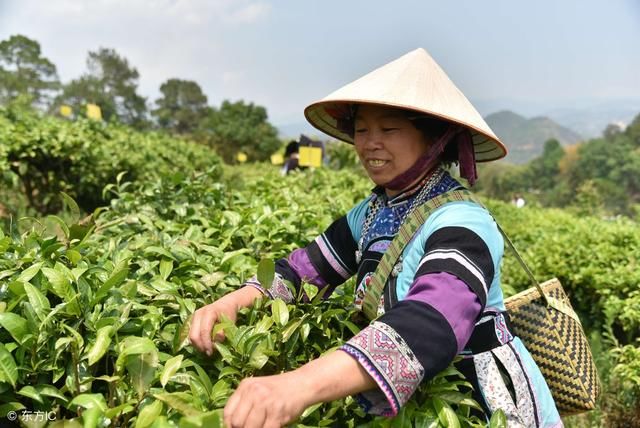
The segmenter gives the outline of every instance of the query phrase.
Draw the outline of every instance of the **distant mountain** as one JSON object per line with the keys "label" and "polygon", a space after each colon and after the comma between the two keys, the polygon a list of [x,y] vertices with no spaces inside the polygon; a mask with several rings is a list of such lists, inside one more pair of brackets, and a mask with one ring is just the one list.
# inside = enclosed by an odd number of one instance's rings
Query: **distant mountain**
{"label": "distant mountain", "polygon": [[506,161],[513,163],[525,163],[540,155],[547,140],[555,138],[564,146],[571,145],[583,140],[583,137],[570,129],[562,126],[547,117],[536,117],[528,119],[509,110],[504,110],[488,115],[485,119],[491,128],[507,147],[509,151]]}
{"label": "distant mountain", "polygon": [[640,112],[640,101],[636,100],[611,102],[577,108],[567,108],[555,109],[547,111],[545,115],[564,126],[574,130],[587,138],[594,138],[602,136],[603,130],[610,124],[614,123],[619,125],[623,128],[627,126]]}

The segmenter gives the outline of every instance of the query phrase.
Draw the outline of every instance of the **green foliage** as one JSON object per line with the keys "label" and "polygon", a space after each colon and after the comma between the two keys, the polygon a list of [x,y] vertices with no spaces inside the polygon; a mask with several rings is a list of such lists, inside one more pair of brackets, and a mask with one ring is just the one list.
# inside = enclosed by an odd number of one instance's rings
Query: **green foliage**
{"label": "green foliage", "polygon": [[514,193],[525,194],[527,200],[535,201],[544,205],[561,207],[574,206],[578,212],[602,215],[613,215],[622,214],[632,217],[636,214],[634,208],[640,199],[640,119],[640,114],[624,131],[614,125],[609,127],[603,132],[603,137],[590,140],[578,145],[562,148],[556,140],[546,141],[543,154],[525,165],[518,167],[499,167],[491,166],[482,168],[494,172],[486,178],[482,174],[478,187],[488,195],[506,200],[512,197]]}
{"label": "green foliage", "polygon": [[261,161],[268,160],[270,155],[280,148],[281,144],[277,137],[277,129],[268,122],[267,112],[264,107],[242,101],[232,102],[225,100],[219,109],[211,111],[208,116],[201,124],[201,128],[198,138],[215,149],[227,163],[235,162],[237,152],[244,152],[250,161]]}
{"label": "green foliage", "polygon": [[13,35],[9,39],[0,41],[0,104],[5,104],[24,94],[34,106],[43,106],[48,100],[52,92],[58,89],[59,83],[55,65],[42,55],[40,46],[38,42],[21,35]]}
{"label": "green foliage", "polygon": [[127,59],[121,56],[113,49],[102,48],[97,51],[88,52],[87,64],[88,72],[84,75],[63,86],[62,94],[55,99],[55,107],[65,104],[72,106],[76,115],[82,115],[86,104],[96,104],[101,108],[103,118],[108,121],[115,120],[139,128],[145,128],[148,124],[146,117],[146,99],[137,93],[139,73],[135,68],[130,65]]}
{"label": "green foliage", "polygon": [[115,182],[118,174],[125,171],[128,181],[147,180],[160,175],[172,176],[176,171],[202,170],[219,165],[218,157],[210,150],[204,147],[156,133],[140,133],[124,126],[108,125],[88,120],[67,121],[48,117],[41,117],[27,110],[9,107],[0,109],[0,141],[4,142],[0,149],[0,169],[5,175],[6,184],[12,181],[11,174],[19,184],[18,190],[24,194],[32,208],[41,213],[56,213],[61,209],[60,191],[66,192],[76,199],[82,210],[89,212],[108,201],[102,193],[103,188],[109,183]]}
{"label": "green foliage", "polygon": [[195,132],[203,119],[209,114],[211,109],[207,105],[207,98],[197,83],[192,81],[177,79],[169,79],[161,85],[160,90],[162,97],[156,100],[157,109],[152,111],[152,115],[156,118],[158,125],[162,128],[178,134],[186,134]]}
{"label": "green foliage", "polygon": [[[605,309],[610,298],[617,298],[625,301],[640,281],[640,270],[638,266],[640,259],[640,227],[634,222],[625,218],[604,221],[599,218],[575,214],[557,209],[545,209],[529,206],[519,209],[510,204],[490,200],[488,205],[493,215],[503,228],[539,280],[558,277],[569,294],[576,310],[587,327],[600,329],[608,323]],[[505,249],[502,280],[508,295],[532,286],[524,272],[508,249]],[[624,328],[633,328],[627,332],[636,336],[639,332],[633,323],[626,323]]]}

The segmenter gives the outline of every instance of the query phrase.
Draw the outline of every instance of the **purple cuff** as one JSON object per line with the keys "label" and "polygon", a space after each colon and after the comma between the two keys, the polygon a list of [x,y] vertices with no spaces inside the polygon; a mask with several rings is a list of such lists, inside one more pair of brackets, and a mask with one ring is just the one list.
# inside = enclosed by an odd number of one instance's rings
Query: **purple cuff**
{"label": "purple cuff", "polygon": [[405,299],[421,302],[429,305],[439,312],[447,321],[455,334],[459,353],[468,341],[474,328],[475,323],[481,311],[481,304],[477,296],[466,283],[455,276],[445,272],[421,275],[413,282]]}
{"label": "purple cuff", "polygon": [[301,248],[295,250],[289,255],[288,260],[290,266],[298,275],[302,280],[302,281],[316,285],[320,289],[326,286],[327,282],[322,278],[313,265],[305,249]]}
{"label": "purple cuff", "polygon": [[378,385],[378,389],[369,391],[359,394],[356,398],[367,412],[375,415],[390,416],[396,416],[399,410],[411,397],[424,377],[424,369],[417,359],[412,357],[413,353],[402,337],[395,330],[385,323],[375,321],[356,335],[339,349],[346,352],[357,360]]}

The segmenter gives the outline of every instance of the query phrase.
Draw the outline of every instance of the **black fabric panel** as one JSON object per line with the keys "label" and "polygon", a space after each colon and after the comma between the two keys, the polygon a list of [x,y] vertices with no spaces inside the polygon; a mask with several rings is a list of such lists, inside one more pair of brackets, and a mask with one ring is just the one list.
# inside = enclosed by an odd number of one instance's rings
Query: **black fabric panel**
{"label": "black fabric panel", "polygon": [[399,302],[377,320],[392,327],[408,345],[425,370],[425,380],[430,379],[448,366],[457,354],[457,342],[454,332],[445,318],[436,310],[429,305],[421,302],[404,300]]}
{"label": "black fabric panel", "polygon": [[[435,251],[456,251],[474,265],[481,272],[488,290],[493,280],[494,274],[493,260],[487,245],[475,232],[463,227],[445,227],[434,232],[428,239],[425,246],[425,255]],[[484,309],[486,301],[486,296],[481,283],[475,275],[455,260],[445,258],[430,260],[422,264],[416,273],[416,277],[430,273],[446,272],[456,276],[468,285],[478,296]]]}
{"label": "black fabric panel", "polygon": [[[283,258],[277,260],[275,264],[275,272],[281,275],[285,279],[291,281],[297,290],[299,290],[301,286],[301,279],[295,271],[291,267],[287,258]],[[268,284],[262,286],[268,288],[272,285]]]}
{"label": "black fabric panel", "polygon": [[348,272],[352,275],[357,271],[357,265],[355,255],[357,248],[357,243],[353,238],[346,216],[343,216],[332,223],[323,234],[338,254]]}
{"label": "black fabric panel", "polygon": [[[341,262],[343,268],[352,276],[357,270],[357,265],[355,259],[355,253],[357,249],[357,245],[352,236],[347,220],[345,215],[332,223],[319,239],[326,239]],[[331,265],[322,253],[317,243],[314,241],[308,245],[306,249],[311,262],[321,276],[330,286],[334,287],[343,283],[346,279],[341,276]]]}
{"label": "black fabric panel", "polygon": [[486,416],[492,414],[482,394],[473,360],[473,358],[464,358],[455,363],[455,367],[462,373],[466,380],[470,382],[473,388],[472,391],[472,398],[479,403],[483,410],[482,412],[475,408],[471,408],[471,414],[476,416],[482,420],[488,422],[489,418]]}
{"label": "black fabric panel", "polygon": [[325,258],[315,241],[307,245],[306,249],[311,262],[314,266],[320,275],[330,286],[334,287],[344,282],[344,279],[333,268]]}

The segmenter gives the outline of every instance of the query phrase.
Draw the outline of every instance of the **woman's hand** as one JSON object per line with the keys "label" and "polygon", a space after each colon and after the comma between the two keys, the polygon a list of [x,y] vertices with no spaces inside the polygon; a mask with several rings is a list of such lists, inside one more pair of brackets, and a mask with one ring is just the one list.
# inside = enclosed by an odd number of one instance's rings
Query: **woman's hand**
{"label": "woman's hand", "polygon": [[262,293],[254,287],[244,287],[226,295],[218,300],[197,310],[193,316],[189,332],[189,338],[192,345],[197,349],[211,356],[214,348],[213,343],[224,341],[224,332],[220,330],[212,340],[212,331],[215,324],[221,321],[223,315],[235,322],[238,310],[243,307],[247,307],[253,304],[254,299],[262,296]]}
{"label": "woman's hand", "polygon": [[247,378],[243,380],[228,401],[224,409],[224,421],[226,426],[232,428],[252,428],[256,427],[279,428],[295,421],[307,407],[319,402],[327,402],[377,387],[376,383],[361,365],[347,353],[340,351],[335,351],[320,357],[293,371],[271,376]]}
{"label": "woman's hand", "polygon": [[309,405],[313,404],[313,399],[307,396],[311,388],[305,388],[306,383],[296,371],[272,376],[246,378],[242,380],[238,387],[227,403],[224,409],[224,418],[225,426],[232,428],[280,428],[296,420]]}

